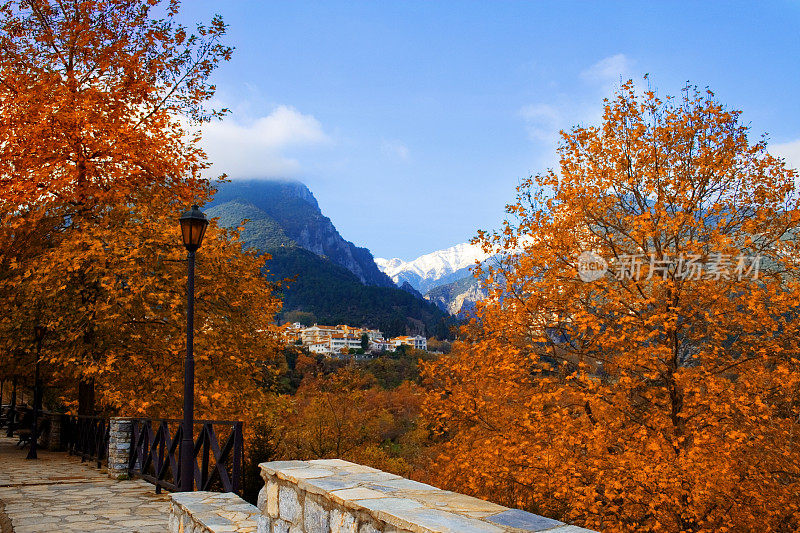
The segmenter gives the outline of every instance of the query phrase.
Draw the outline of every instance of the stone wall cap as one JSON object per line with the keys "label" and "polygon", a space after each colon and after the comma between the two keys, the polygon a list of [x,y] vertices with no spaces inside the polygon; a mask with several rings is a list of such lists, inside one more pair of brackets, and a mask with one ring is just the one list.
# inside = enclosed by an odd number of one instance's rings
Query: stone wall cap
{"label": "stone wall cap", "polygon": [[578,526],[570,525],[566,525],[558,527],[552,529],[546,530],[546,533],[598,533],[593,530],[586,529]]}
{"label": "stone wall cap", "polygon": [[217,533],[255,531],[257,526],[257,518],[261,513],[257,507],[246,502],[234,493],[223,493],[204,491],[178,492],[170,494],[172,505],[176,506],[192,520],[197,525],[194,529],[195,533],[208,532]]}
{"label": "stone wall cap", "polygon": [[466,495],[444,490],[399,476],[339,459],[324,459],[309,461],[277,461],[261,463],[262,476],[268,484],[280,481],[289,483],[301,490],[323,497],[346,509],[366,513],[376,520],[390,525],[398,529],[418,533],[446,532],[463,533],[539,532],[558,533],[595,533],[590,530],[568,525],[563,522],[517,509],[513,509]]}
{"label": "stone wall cap", "polygon": [[564,522],[541,516],[518,509],[509,509],[500,513],[486,517],[485,520],[502,526],[506,526],[525,531],[552,531],[559,526],[565,526]]}

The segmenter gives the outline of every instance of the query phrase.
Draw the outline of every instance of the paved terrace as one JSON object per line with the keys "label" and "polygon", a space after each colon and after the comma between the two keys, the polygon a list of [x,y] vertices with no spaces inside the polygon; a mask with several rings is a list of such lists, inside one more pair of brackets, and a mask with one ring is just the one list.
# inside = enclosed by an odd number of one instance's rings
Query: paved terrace
{"label": "paved terrace", "polygon": [[169,499],[167,494],[156,495],[154,486],[142,480],[120,481],[109,479],[104,468],[98,470],[93,462],[81,463],[79,458],[69,456],[66,452],[51,452],[39,449],[37,460],[26,460],[27,448],[21,450],[15,446],[17,439],[2,437],[0,441],[0,529],[1,533],[86,532],[163,533],[168,531]]}

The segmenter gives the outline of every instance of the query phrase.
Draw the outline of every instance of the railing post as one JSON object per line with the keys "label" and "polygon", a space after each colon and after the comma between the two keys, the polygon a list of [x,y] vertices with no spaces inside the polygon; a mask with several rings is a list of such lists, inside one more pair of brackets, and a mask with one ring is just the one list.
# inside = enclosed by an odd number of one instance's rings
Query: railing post
{"label": "railing post", "polygon": [[135,473],[139,467],[140,463],[139,458],[141,450],[138,445],[141,428],[139,420],[132,420],[131,429],[131,435],[129,447],[129,459],[128,466],[129,476]]}
{"label": "railing post", "polygon": [[200,479],[198,485],[198,490],[206,490],[209,480],[210,475],[209,471],[210,457],[210,438],[209,431],[211,428],[211,424],[204,424],[200,434],[200,440],[202,443],[202,463],[200,471]]}
{"label": "railing post", "polygon": [[243,422],[236,422],[233,427],[234,435],[233,455],[232,474],[232,492],[240,494],[243,489],[243,478],[244,472],[243,463],[244,461],[243,446],[244,441],[243,436]]}
{"label": "railing post", "polygon": [[132,419],[120,417],[116,417],[109,420],[109,437],[107,463],[108,476],[115,479],[126,478],[130,475],[129,467],[130,461],[131,443]]}

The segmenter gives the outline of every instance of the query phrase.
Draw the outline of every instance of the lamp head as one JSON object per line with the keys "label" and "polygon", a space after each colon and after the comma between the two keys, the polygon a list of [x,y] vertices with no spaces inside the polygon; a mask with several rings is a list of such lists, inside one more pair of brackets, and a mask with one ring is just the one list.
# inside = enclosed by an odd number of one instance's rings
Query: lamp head
{"label": "lamp head", "polygon": [[191,210],[184,212],[179,219],[181,227],[183,242],[186,248],[190,252],[195,252],[201,245],[208,222],[203,212],[200,211],[198,206],[194,205]]}

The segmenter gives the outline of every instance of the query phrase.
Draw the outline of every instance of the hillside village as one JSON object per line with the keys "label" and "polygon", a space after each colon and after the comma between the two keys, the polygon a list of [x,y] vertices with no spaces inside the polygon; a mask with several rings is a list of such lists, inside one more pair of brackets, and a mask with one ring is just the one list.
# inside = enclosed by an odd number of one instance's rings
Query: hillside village
{"label": "hillside village", "polygon": [[305,328],[299,321],[286,325],[283,333],[284,337],[288,342],[304,346],[311,352],[325,355],[331,357],[341,357],[353,354],[358,355],[373,355],[389,351],[394,351],[403,346],[423,351],[427,351],[427,339],[423,336],[402,336],[386,339],[380,330],[363,328],[346,325],[329,326],[316,324]]}

